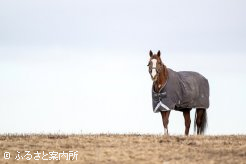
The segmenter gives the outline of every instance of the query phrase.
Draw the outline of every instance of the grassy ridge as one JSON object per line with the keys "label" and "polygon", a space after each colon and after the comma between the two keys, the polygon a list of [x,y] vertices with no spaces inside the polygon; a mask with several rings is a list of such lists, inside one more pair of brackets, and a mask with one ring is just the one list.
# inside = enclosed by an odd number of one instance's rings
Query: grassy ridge
{"label": "grassy ridge", "polygon": [[[132,134],[87,134],[79,135],[75,134],[71,135],[61,134],[5,134],[0,136],[0,163],[48,163],[45,159],[49,159],[49,163],[134,163],[216,163],[246,163],[246,135],[212,136],[172,136]],[[54,153],[58,153],[56,157],[63,155],[59,160],[54,160],[52,156]],[[3,157],[5,152],[9,152],[10,156]],[[41,153],[39,159],[36,153]]]}

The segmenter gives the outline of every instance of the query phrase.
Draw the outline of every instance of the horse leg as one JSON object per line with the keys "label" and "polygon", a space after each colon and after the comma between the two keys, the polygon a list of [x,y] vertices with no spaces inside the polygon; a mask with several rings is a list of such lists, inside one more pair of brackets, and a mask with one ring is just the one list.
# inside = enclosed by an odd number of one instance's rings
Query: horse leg
{"label": "horse leg", "polygon": [[189,135],[189,131],[191,122],[190,115],[190,110],[192,109],[188,108],[190,109],[184,109],[183,114],[185,121],[185,135]]}
{"label": "horse leg", "polygon": [[197,128],[197,133],[198,135],[203,134],[206,128],[207,124],[207,118],[206,109],[202,108],[197,108],[196,111],[196,116],[195,121]]}
{"label": "horse leg", "polygon": [[170,111],[163,111],[161,112],[162,118],[164,129],[164,134],[167,135],[168,135],[168,127],[169,119]]}

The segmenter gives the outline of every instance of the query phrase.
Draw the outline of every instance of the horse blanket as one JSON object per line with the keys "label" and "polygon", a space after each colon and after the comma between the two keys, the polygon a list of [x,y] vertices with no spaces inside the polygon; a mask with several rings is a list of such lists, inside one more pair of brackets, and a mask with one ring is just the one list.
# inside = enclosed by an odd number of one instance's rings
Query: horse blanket
{"label": "horse blanket", "polygon": [[154,85],[152,88],[152,100],[153,112],[157,113],[158,112],[162,111],[175,110],[181,110],[185,108],[208,108],[209,106],[209,85],[208,81],[205,77],[200,74],[196,72],[186,71],[177,72],[172,70],[172,69],[167,68],[168,70],[168,78],[166,83],[163,88],[161,88],[160,92],[155,92],[154,89]]}

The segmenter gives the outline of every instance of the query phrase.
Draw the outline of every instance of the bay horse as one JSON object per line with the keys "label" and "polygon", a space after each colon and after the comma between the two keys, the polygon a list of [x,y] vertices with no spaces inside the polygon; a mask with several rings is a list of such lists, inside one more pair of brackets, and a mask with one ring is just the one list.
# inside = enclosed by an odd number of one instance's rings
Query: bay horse
{"label": "bay horse", "polygon": [[150,50],[149,54],[150,58],[148,63],[149,73],[153,82],[152,89],[152,100],[153,110],[155,113],[159,112],[161,113],[164,129],[164,134],[168,135],[168,127],[170,111],[173,110],[183,112],[184,119],[185,125],[185,135],[189,135],[189,131],[191,122],[190,116],[190,112],[192,108],[196,108],[195,118],[194,123],[194,130],[198,135],[204,133],[207,126],[207,114],[206,110],[209,106],[209,86],[208,81],[205,77],[200,74],[196,72],[187,71],[183,71],[177,72],[165,66],[161,59],[161,54],[160,50],[156,55]]}

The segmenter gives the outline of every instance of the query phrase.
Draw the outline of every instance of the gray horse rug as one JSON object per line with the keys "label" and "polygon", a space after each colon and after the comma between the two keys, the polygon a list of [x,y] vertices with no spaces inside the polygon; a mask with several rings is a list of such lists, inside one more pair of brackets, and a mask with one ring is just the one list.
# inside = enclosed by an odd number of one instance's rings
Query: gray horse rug
{"label": "gray horse rug", "polygon": [[153,111],[156,113],[162,111],[177,110],[181,110],[185,108],[208,108],[209,106],[209,85],[208,81],[205,77],[200,74],[196,72],[186,71],[177,72],[172,70],[168,68],[168,78],[166,84],[161,88],[160,92],[156,92],[154,91],[154,87],[152,87],[152,99]]}

